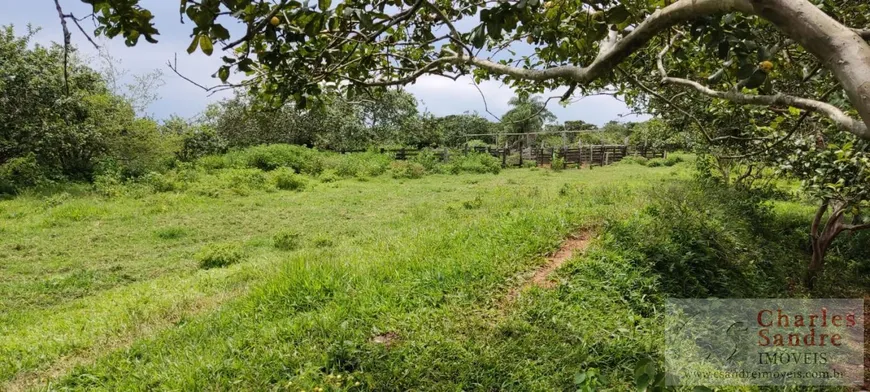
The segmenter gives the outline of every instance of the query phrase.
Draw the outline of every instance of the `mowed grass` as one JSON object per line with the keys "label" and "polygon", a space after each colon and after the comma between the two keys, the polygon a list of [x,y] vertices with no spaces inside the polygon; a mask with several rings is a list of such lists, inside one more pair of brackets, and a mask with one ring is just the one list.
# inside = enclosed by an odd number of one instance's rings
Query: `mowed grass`
{"label": "mowed grass", "polygon": [[[510,346],[504,336],[531,340],[540,333],[511,315],[535,312],[522,297],[515,309],[499,309],[501,297],[573,232],[627,216],[644,205],[645,190],[685,173],[684,166],[650,168],[634,165],[619,165],[591,170],[507,170],[498,175],[435,175],[404,181],[381,177],[362,181],[353,179],[308,186],[304,192],[278,191],[209,197],[185,193],[158,193],[139,198],[58,195],[49,198],[21,197],[0,203],[0,380],[6,389],[32,388],[57,377],[51,388],[125,390],[159,389],[186,390],[342,389],[367,390],[549,389],[566,387],[584,362],[578,360],[553,370],[554,359],[536,364],[523,345]],[[622,300],[605,300],[606,290],[591,294],[590,310],[601,313],[600,301],[631,318],[585,330],[580,346],[568,349],[573,357],[590,345],[624,354],[613,358],[623,367],[654,344],[642,333],[620,345],[619,333],[634,334],[644,323]],[[239,251],[242,259],[216,268],[201,268],[197,255],[207,246],[228,246]],[[275,246],[275,239],[293,233],[297,246]]]}

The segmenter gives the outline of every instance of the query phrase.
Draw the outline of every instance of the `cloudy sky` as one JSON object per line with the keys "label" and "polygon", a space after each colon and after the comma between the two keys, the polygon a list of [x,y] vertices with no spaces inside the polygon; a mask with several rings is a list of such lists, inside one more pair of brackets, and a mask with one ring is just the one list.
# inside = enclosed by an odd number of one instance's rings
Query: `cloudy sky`
{"label": "cloudy sky", "polygon": [[[151,10],[155,15],[156,26],[160,30],[159,43],[151,45],[141,39],[138,46],[128,49],[120,39],[102,42],[112,56],[123,61],[121,66],[134,74],[142,74],[158,68],[164,71],[166,84],[159,91],[160,99],[148,108],[148,112],[160,120],[174,114],[190,118],[202,111],[208,103],[225,98],[231,94],[227,92],[210,96],[199,88],[181,79],[167,68],[166,63],[177,54],[179,68],[182,73],[204,85],[211,85],[216,82],[210,76],[222,62],[216,52],[211,58],[199,52],[188,56],[186,49],[190,42],[190,24],[182,25],[179,20],[178,1],[160,0],[142,0],[142,5]],[[492,119],[486,112],[483,99],[467,77],[454,81],[441,77],[427,76],[421,78],[413,85],[407,87],[419,100],[421,108],[440,116],[468,111],[475,111]],[[24,33],[28,24],[41,28],[34,41],[43,44],[62,41],[62,32],[53,0],[0,0],[0,25],[14,25],[19,33]],[[630,112],[624,104],[609,96],[592,96],[565,107],[558,105],[554,99],[549,107],[558,117],[559,121],[580,120],[601,125],[611,120],[625,121],[637,119],[633,116],[619,117]],[[483,82],[480,87],[485,95],[489,110],[500,117],[508,108],[507,102],[513,94],[510,88],[497,82]],[[74,25],[70,24],[74,43],[84,55],[95,55],[96,51]],[[65,12],[71,12],[78,16],[90,14],[90,7],[77,0],[60,0]],[[86,21],[82,26],[91,31],[93,25]],[[559,95],[557,91],[547,95]]]}

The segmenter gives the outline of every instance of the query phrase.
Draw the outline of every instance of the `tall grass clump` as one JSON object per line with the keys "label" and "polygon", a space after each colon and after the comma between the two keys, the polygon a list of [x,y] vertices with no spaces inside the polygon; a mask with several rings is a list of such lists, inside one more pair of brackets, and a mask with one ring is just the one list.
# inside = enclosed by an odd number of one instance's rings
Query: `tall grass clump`
{"label": "tall grass clump", "polygon": [[224,267],[240,262],[244,258],[244,254],[240,246],[235,244],[209,244],[204,247],[197,253],[195,257],[198,262],[201,269],[208,269]]}
{"label": "tall grass clump", "polygon": [[651,203],[639,214],[625,221],[611,224],[608,229],[609,245],[641,263],[648,263],[653,271],[658,273],[663,289],[671,295],[682,297],[754,297],[771,295],[771,288],[782,288],[789,276],[799,276],[800,263],[793,262],[797,244],[789,237],[781,235],[782,224],[772,212],[770,204],[764,198],[750,192],[743,192],[724,187],[688,181],[678,181],[650,192]]}
{"label": "tall grass clump", "polygon": [[285,251],[289,251],[294,250],[298,248],[300,244],[300,236],[298,232],[292,231],[281,231],[273,236],[273,246],[277,249]]}

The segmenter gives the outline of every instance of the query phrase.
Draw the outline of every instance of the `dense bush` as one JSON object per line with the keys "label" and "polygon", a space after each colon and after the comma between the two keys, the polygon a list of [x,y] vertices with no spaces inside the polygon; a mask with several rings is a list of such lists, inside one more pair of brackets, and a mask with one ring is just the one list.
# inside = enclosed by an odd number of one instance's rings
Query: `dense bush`
{"label": "dense bush", "polygon": [[151,172],[142,177],[142,182],[148,185],[155,192],[171,192],[179,189],[180,185],[167,175],[161,174],[162,173]]}
{"label": "dense bush", "polygon": [[216,170],[226,168],[230,166],[228,160],[225,156],[219,155],[206,155],[196,160],[196,166],[200,167],[207,170]]}
{"label": "dense bush", "polygon": [[501,163],[499,159],[484,153],[469,153],[466,155],[456,155],[451,157],[449,162],[444,165],[445,171],[453,174],[457,174],[465,172],[470,173],[487,173],[498,174],[501,170]]}
{"label": "dense bush", "polygon": [[244,258],[244,254],[240,246],[233,244],[209,244],[204,247],[194,256],[199,263],[200,268],[207,269],[223,267],[231,265],[240,261]]}
{"label": "dense bush", "polygon": [[323,169],[323,155],[317,151],[301,146],[282,144],[275,144],[271,145],[261,145],[233,152],[227,155],[233,167],[241,167],[256,168],[265,171],[270,171],[282,167],[290,168],[299,173],[314,175],[319,174]]}
{"label": "dense bush", "polygon": [[422,150],[415,156],[410,159],[411,162],[421,165],[427,173],[435,173],[439,171],[442,160],[442,152],[432,149],[427,148]]}
{"label": "dense bush", "polygon": [[636,164],[644,166],[647,166],[649,159],[642,156],[635,155],[631,155],[623,158],[620,162],[620,163],[625,164]]}
{"label": "dense bush", "polygon": [[[174,154],[176,140],[162,136],[153,120],[138,118],[130,102],[110,91],[104,78],[95,70],[84,64],[78,56],[69,57],[67,66],[63,47],[56,44],[47,47],[29,43],[36,31],[29,31],[24,37],[16,37],[11,27],[0,28],[0,105],[0,165],[6,164],[10,159],[32,157],[41,172],[32,179],[24,179],[19,176],[12,181],[7,180],[6,191],[29,185],[39,178],[48,178],[58,180],[93,180],[99,162],[109,159],[113,160],[123,176],[138,176],[165,167]],[[68,77],[64,77],[64,68],[68,73]]]}
{"label": "dense bush", "polygon": [[290,168],[280,168],[270,173],[271,179],[272,182],[277,189],[284,190],[303,190],[306,184],[306,179],[301,175],[294,173]]}
{"label": "dense bush", "polygon": [[339,154],[330,154],[326,156],[324,163],[325,167],[334,171],[338,176],[345,177],[372,177],[384,174],[388,170],[393,159],[387,155],[372,151],[368,151],[361,153]]}
{"label": "dense bush", "polygon": [[566,167],[565,159],[562,157],[556,157],[554,156],[551,162],[551,169],[555,171],[560,171],[565,169]]}
{"label": "dense bush", "polygon": [[217,134],[214,130],[204,127],[191,127],[181,134],[181,146],[177,155],[180,160],[190,162],[206,156],[225,153],[227,150],[227,142]]}
{"label": "dense bush", "polygon": [[34,186],[44,181],[44,172],[37,162],[33,153],[20,157],[11,159],[0,165],[0,194],[6,193],[13,194],[27,187]]}
{"label": "dense bush", "polygon": [[663,289],[671,295],[681,297],[748,297],[770,294],[770,290],[779,290],[786,286],[780,279],[791,276],[800,277],[801,263],[794,263],[795,247],[794,237],[783,237],[784,222],[779,222],[764,198],[749,192],[739,192],[729,188],[690,182],[677,182],[651,194],[651,203],[642,214],[623,222],[609,224],[607,240],[611,248],[622,250],[623,254],[639,263],[645,264],[658,273]]}
{"label": "dense bush", "polygon": [[398,179],[414,179],[423,177],[426,173],[426,168],[422,165],[416,162],[406,161],[396,161],[391,164],[389,172],[392,177]]}

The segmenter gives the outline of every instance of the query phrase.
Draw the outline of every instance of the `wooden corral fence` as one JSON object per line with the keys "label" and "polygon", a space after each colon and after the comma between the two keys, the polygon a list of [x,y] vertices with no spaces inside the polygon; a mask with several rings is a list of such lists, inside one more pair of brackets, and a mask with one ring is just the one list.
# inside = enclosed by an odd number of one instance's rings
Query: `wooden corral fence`
{"label": "wooden corral fence", "polygon": [[[543,148],[529,148],[519,149],[484,147],[464,148],[463,153],[473,152],[489,154],[501,160],[504,167],[513,166],[522,166],[527,162],[534,161],[537,166],[550,165],[554,157],[563,158],[566,165],[602,166],[618,162],[628,156],[638,156],[650,159],[655,158],[665,158],[667,154],[666,150],[649,148],[642,146],[612,145],[590,145],[581,147]],[[382,148],[379,152],[391,155],[397,160],[407,160],[416,156],[423,150],[402,148],[396,149],[386,149]],[[442,160],[446,160],[449,153],[445,148],[433,149],[438,152]],[[366,150],[344,151],[345,152],[362,152]]]}
{"label": "wooden corral fence", "polygon": [[[487,153],[501,159],[503,166],[522,166],[525,161],[533,161],[539,166],[550,165],[554,157],[564,159],[565,165],[603,166],[617,162],[628,156],[638,156],[650,159],[655,158],[665,158],[668,153],[664,150],[649,148],[642,146],[610,145],[590,145],[577,148],[535,148],[519,150],[518,149],[483,147],[476,147],[472,150],[479,153]],[[508,157],[516,157],[509,161]]]}
{"label": "wooden corral fence", "polygon": [[547,165],[552,163],[553,157],[562,158],[565,164],[570,164],[596,166],[602,166],[618,162],[628,156],[638,156],[650,159],[657,158],[665,158],[667,153],[663,150],[657,150],[640,146],[640,147],[621,145],[590,145],[577,148],[563,148],[537,149],[535,155],[538,165]]}

